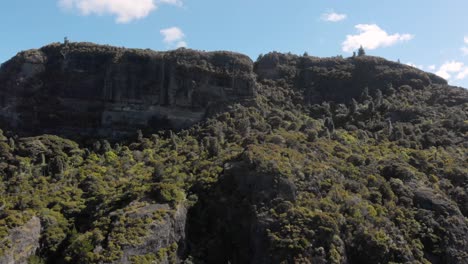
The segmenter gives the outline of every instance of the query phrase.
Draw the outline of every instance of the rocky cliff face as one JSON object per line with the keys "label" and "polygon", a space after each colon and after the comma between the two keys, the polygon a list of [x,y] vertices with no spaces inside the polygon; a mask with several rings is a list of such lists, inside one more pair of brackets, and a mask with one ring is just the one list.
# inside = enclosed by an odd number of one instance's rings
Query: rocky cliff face
{"label": "rocky cliff face", "polygon": [[305,102],[309,104],[325,101],[345,102],[359,98],[366,87],[373,94],[377,88],[388,94],[393,89],[408,85],[417,90],[433,84],[446,85],[446,81],[436,76],[405,65],[370,56],[350,58],[321,58],[283,54],[274,52],[263,56],[254,64],[247,56],[230,52],[200,52],[184,49],[168,52],[119,48],[88,43],[75,43],[61,44],[55,43],[36,50],[23,51],[3,65],[0,71],[0,115],[4,125],[30,134],[51,133],[66,135],[117,136],[132,134],[138,129],[154,130],[169,128],[175,129],[186,128],[207,116],[237,102],[241,103],[253,100],[258,89],[256,79],[276,81],[280,86],[288,86],[303,93]]}
{"label": "rocky cliff face", "polygon": [[40,49],[22,52],[3,65],[0,71],[0,104],[3,121],[15,128],[30,132],[45,132],[62,134],[115,135],[133,133],[139,128],[183,128],[199,121],[212,111],[229,104],[253,98],[255,94],[255,81],[252,72],[253,63],[247,56],[228,52],[198,52],[182,49],[170,52],[156,52],[148,50],[133,50],[83,43],[53,44]]}
{"label": "rocky cliff face", "polygon": [[[181,262],[185,248],[185,227],[187,214],[187,210],[185,206],[180,204],[174,210],[167,204],[153,204],[138,208],[127,214],[127,218],[132,219],[142,219],[154,217],[154,215],[159,215],[158,219],[151,221],[143,227],[147,234],[139,238],[140,242],[134,245],[121,245],[122,254],[121,258],[113,263],[129,264],[134,263],[139,263],[138,257],[151,257],[161,264],[177,263]],[[115,232],[111,232],[109,238],[109,242],[113,244]]]}
{"label": "rocky cliff face", "polygon": [[272,172],[263,172],[257,171],[255,165],[247,161],[248,157],[243,156],[241,160],[225,164],[224,171],[218,183],[205,196],[201,197],[200,203],[193,207],[189,213],[188,234],[188,240],[193,256],[203,258],[208,263],[225,263],[231,261],[235,263],[276,263],[280,262],[271,251],[269,232],[276,225],[268,210],[272,208],[271,204],[281,201],[295,202],[297,188],[292,180]]}

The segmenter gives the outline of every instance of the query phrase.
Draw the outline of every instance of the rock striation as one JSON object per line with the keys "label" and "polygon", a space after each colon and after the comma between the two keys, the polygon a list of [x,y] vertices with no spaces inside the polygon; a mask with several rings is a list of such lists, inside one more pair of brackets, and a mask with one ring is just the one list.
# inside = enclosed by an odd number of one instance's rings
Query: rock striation
{"label": "rock striation", "polygon": [[49,45],[37,50],[24,51],[2,65],[0,72],[0,105],[3,122],[11,127],[31,133],[79,134],[97,136],[118,136],[123,134],[134,133],[137,129],[150,128],[154,130],[165,128],[180,129],[191,125],[201,120],[207,115],[229,104],[240,102],[253,98],[255,94],[255,79],[252,71],[253,63],[247,56],[230,52],[200,52],[184,49],[168,52],[157,52],[149,50],[128,49],[84,43],[58,44]]}
{"label": "rock striation", "polygon": [[388,95],[392,90],[410,86],[414,89],[421,89],[430,85],[447,85],[446,81],[441,78],[406,65],[371,56],[345,58],[339,57],[321,58],[273,52],[260,57],[255,63],[245,55],[226,51],[206,52],[183,49],[166,52],[158,52],[150,50],[130,49],[86,43],[55,43],[38,49],[21,52],[3,65],[0,70],[0,120],[3,127],[9,127],[25,134],[40,134],[47,133],[69,136],[83,135],[115,138],[135,133],[137,129],[156,131],[162,129],[183,129],[235,103],[253,102],[260,85],[256,81],[270,80],[281,86],[288,86],[303,93],[306,105],[324,101],[346,102],[360,97],[366,88],[373,95],[378,88]]}

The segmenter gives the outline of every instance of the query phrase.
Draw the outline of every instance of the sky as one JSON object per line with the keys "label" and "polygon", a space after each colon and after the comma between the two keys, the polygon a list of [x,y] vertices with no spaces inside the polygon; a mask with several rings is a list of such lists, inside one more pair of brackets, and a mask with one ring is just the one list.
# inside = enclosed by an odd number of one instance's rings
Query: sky
{"label": "sky", "polygon": [[349,56],[362,45],[368,54],[382,57],[417,67],[423,70],[433,72],[446,79],[453,85],[468,87],[468,11],[468,0],[381,0],[291,0],[287,1],[271,0],[71,0],[5,0],[0,2],[0,32],[2,36],[0,47],[0,63],[6,61],[20,51],[43,46],[52,42],[62,42],[65,36],[71,41],[82,41],[134,48],[149,48],[155,50],[168,50],[183,47],[199,50],[229,50],[246,54],[254,60],[260,55],[273,51],[290,52],[301,55],[305,52],[313,56],[326,57],[340,55]]}

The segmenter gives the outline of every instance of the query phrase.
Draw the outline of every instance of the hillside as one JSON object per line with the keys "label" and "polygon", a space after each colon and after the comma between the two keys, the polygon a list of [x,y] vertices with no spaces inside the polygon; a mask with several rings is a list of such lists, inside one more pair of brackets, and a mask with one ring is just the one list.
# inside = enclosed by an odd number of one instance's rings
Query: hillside
{"label": "hillside", "polygon": [[184,49],[168,52],[124,49],[87,43],[50,44],[38,50],[23,51],[0,67],[0,98],[2,129],[0,143],[0,263],[348,263],[352,264],[397,263],[468,263],[468,90],[450,86],[443,79],[412,67],[373,56],[321,58],[271,52],[253,62],[244,55],[228,52],[203,52]]}

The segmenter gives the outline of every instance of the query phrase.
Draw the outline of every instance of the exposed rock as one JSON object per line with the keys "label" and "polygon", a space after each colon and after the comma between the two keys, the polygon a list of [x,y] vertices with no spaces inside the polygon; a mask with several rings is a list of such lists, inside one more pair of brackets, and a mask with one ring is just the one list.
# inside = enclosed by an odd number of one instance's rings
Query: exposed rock
{"label": "exposed rock", "polygon": [[199,203],[190,209],[188,223],[188,238],[190,253],[195,258],[207,263],[276,263],[276,257],[271,255],[271,247],[268,235],[268,228],[277,224],[266,209],[274,200],[277,204],[283,201],[290,204],[295,201],[297,189],[293,181],[273,172],[269,173],[256,171],[247,161],[234,161],[225,165],[225,170],[219,182],[209,193],[206,197],[201,197]]}
{"label": "exposed rock", "polygon": [[[161,255],[161,259],[158,259],[159,263],[165,264],[174,261],[178,262],[184,253],[185,247],[185,226],[187,214],[187,210],[185,206],[180,203],[174,211],[168,204],[152,204],[137,209],[135,212],[128,213],[127,217],[137,219],[143,219],[146,217],[151,217],[156,213],[161,213],[162,218],[148,224],[145,228],[147,235],[141,238],[141,242],[136,245],[124,245],[122,248],[122,256],[120,260],[115,262],[126,264],[135,263],[133,257],[149,255],[147,254]],[[112,240],[112,235],[110,239]]]}
{"label": "exposed rock", "polygon": [[179,129],[187,127],[233,103],[250,101],[256,94],[256,79],[283,80],[292,87],[303,91],[305,103],[315,103],[324,101],[348,102],[353,98],[358,98],[367,87],[372,96],[377,89],[390,94],[392,89],[420,89],[429,85],[445,85],[446,81],[434,75],[409,66],[376,57],[366,56],[345,59],[340,57],[330,58],[302,57],[290,54],[270,53],[262,57],[254,64],[247,56],[230,52],[202,52],[184,49],[167,52],[119,48],[88,43],[73,43],[61,44],[55,43],[39,49],[22,52],[3,65],[0,71],[0,117],[6,125],[30,134],[49,133],[68,135],[118,136],[132,134],[138,129],[156,130],[163,128]]}
{"label": "exposed rock", "polygon": [[429,255],[429,259],[434,263],[465,263],[464,261],[468,259],[468,245],[466,242],[466,235],[468,231],[468,221],[461,213],[457,205],[441,194],[429,188],[423,187],[419,187],[414,190],[414,204],[420,208],[416,217],[419,221],[432,230],[441,237],[445,237],[440,246],[435,244],[433,240],[429,238],[423,239],[424,246],[429,253],[431,249],[439,246],[442,253],[439,257]]}
{"label": "exposed rock", "polygon": [[36,251],[40,246],[39,242],[41,230],[41,226],[40,219],[34,216],[30,221],[19,227],[12,230],[9,235],[6,239],[10,241],[11,247],[9,250],[7,250],[3,256],[0,256],[0,264],[26,264],[30,256],[34,255]]}
{"label": "exposed rock", "polygon": [[139,128],[149,128],[154,130],[160,128],[183,128],[200,121],[211,109],[236,102],[240,102],[253,98],[255,94],[255,79],[252,71],[253,63],[247,56],[230,52],[200,52],[184,49],[168,52],[156,52],[149,50],[135,50],[84,43],[54,44],[36,50],[31,50],[20,53],[1,67],[0,74],[0,98],[1,116],[6,124],[30,133],[45,132],[60,134],[85,134],[112,136],[134,132]]}
{"label": "exposed rock", "polygon": [[461,215],[461,211],[457,208],[456,204],[452,204],[452,202],[447,198],[443,197],[439,194],[434,193],[434,191],[428,188],[419,188],[414,191],[414,204],[419,207],[423,209],[434,211],[442,215]]}
{"label": "exposed rock", "polygon": [[253,204],[265,203],[271,201],[272,199],[279,198],[289,201],[294,201],[296,197],[296,186],[291,180],[281,176],[267,173],[260,173],[251,170],[250,166],[243,162],[236,162],[232,163],[225,164],[225,171],[224,175],[227,186],[235,186],[238,192],[248,195],[249,198]]}

